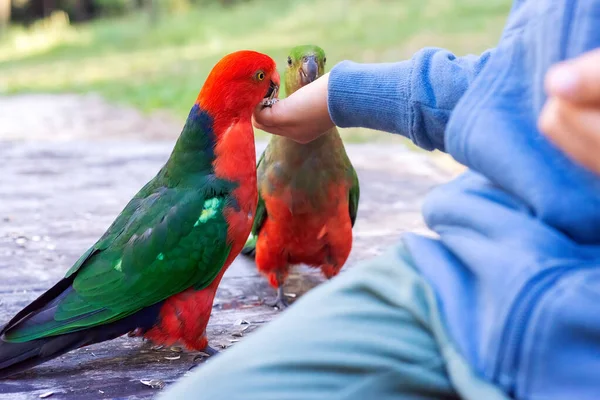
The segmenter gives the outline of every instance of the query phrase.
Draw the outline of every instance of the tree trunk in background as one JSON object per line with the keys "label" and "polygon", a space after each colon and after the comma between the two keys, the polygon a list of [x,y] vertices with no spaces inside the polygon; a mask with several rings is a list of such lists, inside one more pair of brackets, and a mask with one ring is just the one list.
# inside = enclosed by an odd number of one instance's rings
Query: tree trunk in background
{"label": "tree trunk in background", "polygon": [[[45,19],[47,17],[55,10],[56,6],[56,1],[54,0],[43,0],[43,15]],[[0,0],[0,1],[4,1],[2,0]]]}
{"label": "tree trunk in background", "polygon": [[4,30],[5,31],[8,26],[10,22],[11,6],[11,0],[0,0],[0,34],[2,34]]}
{"label": "tree trunk in background", "polygon": [[80,22],[86,21],[88,18],[87,8],[86,7],[85,0],[75,0],[74,3],[74,9],[75,21]]}
{"label": "tree trunk in background", "polygon": [[159,12],[160,14],[159,5],[159,0],[145,0],[149,16],[150,24],[153,27],[157,25],[159,18]]}

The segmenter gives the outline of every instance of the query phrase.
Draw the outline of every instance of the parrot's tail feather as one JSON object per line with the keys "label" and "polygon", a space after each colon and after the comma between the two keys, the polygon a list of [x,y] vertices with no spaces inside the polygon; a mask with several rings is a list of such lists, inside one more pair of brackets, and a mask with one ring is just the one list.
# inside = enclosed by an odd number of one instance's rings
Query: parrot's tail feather
{"label": "parrot's tail feather", "polygon": [[74,349],[105,341],[114,339],[136,328],[149,329],[157,320],[163,302],[159,302],[124,318],[104,325],[99,325],[73,332],[54,336],[49,336],[24,342],[9,342],[0,337],[0,379],[21,372],[62,355]]}
{"label": "parrot's tail feather", "polygon": [[13,343],[5,342],[0,340],[0,379],[1,379],[26,370],[86,344],[87,338],[86,332],[82,331],[64,335],[39,339],[21,343]]}
{"label": "parrot's tail feather", "polygon": [[242,255],[247,257],[250,258],[255,258],[256,252],[256,244],[257,240],[256,237],[251,237],[246,243],[243,248],[241,252]]}
{"label": "parrot's tail feather", "polygon": [[48,306],[54,306],[58,301],[57,297],[61,297],[61,293],[63,296],[71,289],[70,286],[73,280],[72,278],[70,279],[63,279],[54,286],[44,293],[14,316],[0,331],[0,335],[5,333],[36,313]]}

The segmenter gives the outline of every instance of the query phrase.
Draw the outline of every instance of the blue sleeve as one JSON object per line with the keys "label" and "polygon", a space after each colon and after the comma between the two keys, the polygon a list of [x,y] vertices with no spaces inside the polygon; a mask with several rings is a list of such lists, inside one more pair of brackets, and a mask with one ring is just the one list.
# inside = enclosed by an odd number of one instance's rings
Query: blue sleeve
{"label": "blue sleeve", "polygon": [[364,127],[403,135],[423,149],[444,151],[444,133],[450,114],[471,83],[486,64],[493,50],[488,50],[478,57],[474,56],[457,57],[445,49],[425,48],[415,54],[410,60],[394,63],[368,64],[360,64],[349,61],[340,62],[330,71],[328,103],[329,112],[334,123],[341,127]]}

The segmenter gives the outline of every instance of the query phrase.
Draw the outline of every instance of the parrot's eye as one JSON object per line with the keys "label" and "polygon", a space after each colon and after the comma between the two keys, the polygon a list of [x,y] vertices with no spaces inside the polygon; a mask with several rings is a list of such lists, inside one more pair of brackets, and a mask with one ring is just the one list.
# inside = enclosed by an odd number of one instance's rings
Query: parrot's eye
{"label": "parrot's eye", "polygon": [[265,75],[263,71],[258,71],[256,74],[256,79],[259,81],[261,81],[265,79]]}
{"label": "parrot's eye", "polygon": [[291,57],[288,56],[287,61],[288,65],[290,66],[292,65],[292,61]]}
{"label": "parrot's eye", "polygon": [[325,58],[324,56],[323,63],[325,64],[327,60],[326,56]]}

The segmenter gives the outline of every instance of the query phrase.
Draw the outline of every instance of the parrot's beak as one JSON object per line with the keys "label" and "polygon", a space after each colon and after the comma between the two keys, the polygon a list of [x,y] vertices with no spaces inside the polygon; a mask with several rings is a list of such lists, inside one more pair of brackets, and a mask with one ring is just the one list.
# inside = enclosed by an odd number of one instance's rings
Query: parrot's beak
{"label": "parrot's beak", "polygon": [[312,82],[317,79],[319,69],[318,68],[318,64],[315,56],[305,56],[302,60],[302,64],[300,70],[300,75],[301,81],[303,86],[308,84]]}
{"label": "parrot's beak", "polygon": [[270,84],[267,92],[264,98],[261,103],[263,107],[271,107],[277,100],[276,98],[278,94],[279,86],[278,84],[273,81],[270,81]]}
{"label": "parrot's beak", "polygon": [[279,87],[275,82],[271,81],[269,87],[264,99],[271,100],[276,97],[278,93]]}

